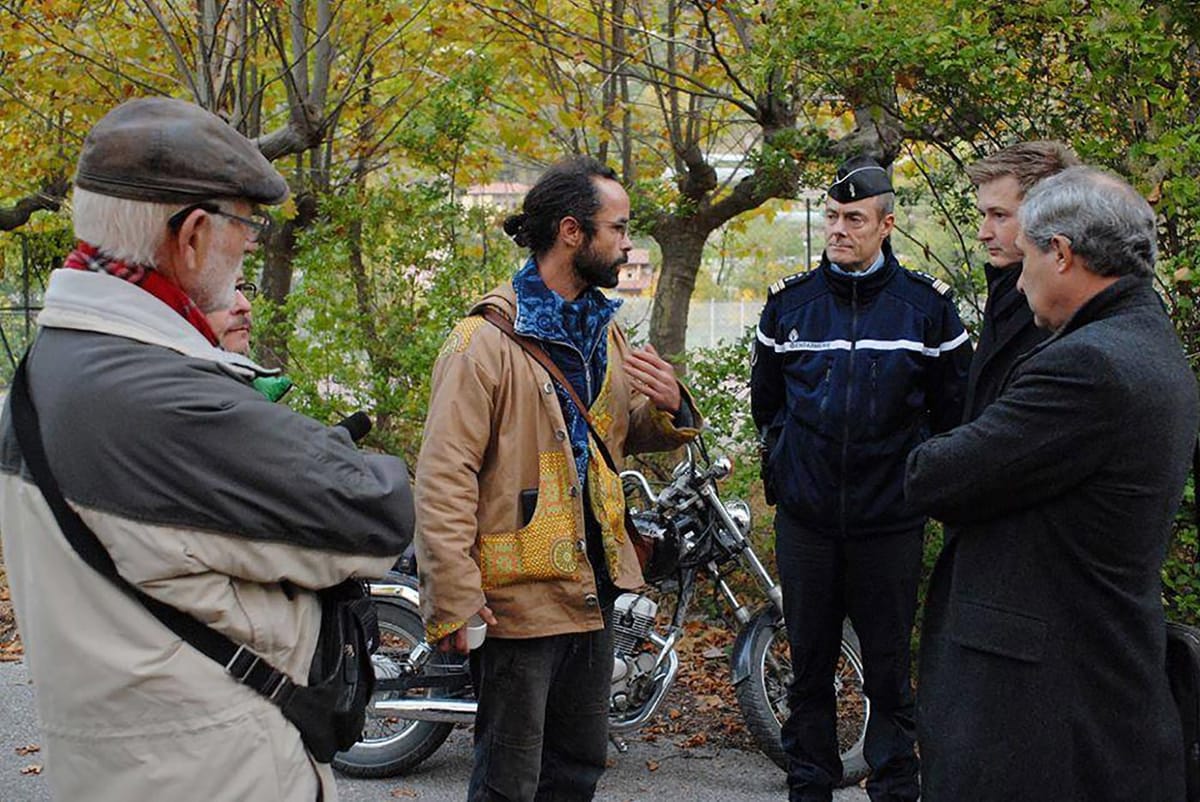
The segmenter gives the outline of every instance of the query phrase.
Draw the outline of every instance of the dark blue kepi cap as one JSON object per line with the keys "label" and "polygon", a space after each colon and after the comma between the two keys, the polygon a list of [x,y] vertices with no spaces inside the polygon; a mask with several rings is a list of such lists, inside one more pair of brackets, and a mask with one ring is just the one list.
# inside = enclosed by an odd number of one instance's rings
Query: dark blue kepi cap
{"label": "dark blue kepi cap", "polygon": [[827,193],[830,198],[840,203],[850,203],[893,191],[887,171],[875,160],[866,156],[856,156],[847,160],[838,168],[835,180],[828,189]]}

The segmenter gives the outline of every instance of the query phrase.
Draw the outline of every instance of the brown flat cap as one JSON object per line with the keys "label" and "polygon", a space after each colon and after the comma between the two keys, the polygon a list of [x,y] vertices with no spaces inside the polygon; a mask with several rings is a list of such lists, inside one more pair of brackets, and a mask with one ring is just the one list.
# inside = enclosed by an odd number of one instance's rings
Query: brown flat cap
{"label": "brown flat cap", "polygon": [[288,196],[288,184],[252,142],[214,114],[186,101],[156,97],[130,100],[110,111],[89,131],[81,151],[74,180],[76,186],[96,193],[137,201],[185,204],[220,198],[235,198],[263,204],[278,204]]}

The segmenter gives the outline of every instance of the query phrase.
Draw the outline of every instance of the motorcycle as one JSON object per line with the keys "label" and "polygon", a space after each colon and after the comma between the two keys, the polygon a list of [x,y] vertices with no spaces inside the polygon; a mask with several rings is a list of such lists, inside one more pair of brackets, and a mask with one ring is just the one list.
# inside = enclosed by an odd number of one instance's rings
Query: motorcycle
{"label": "motorcycle", "polygon": [[[625,750],[621,735],[638,729],[655,717],[678,673],[680,661],[677,648],[697,586],[706,579],[725,602],[726,621],[739,629],[731,654],[731,680],[742,717],[757,746],[781,768],[787,768],[779,728],[788,715],[787,690],[792,674],[782,608],[782,594],[748,540],[752,515],[745,501],[721,499],[717,484],[733,471],[728,458],[711,459],[703,439],[697,437],[673,472],[672,479],[657,492],[643,473],[630,469],[621,474],[632,519],[641,534],[653,541],[653,555],[644,570],[647,587],[640,593],[624,593],[616,599],[611,617],[614,639],[613,673],[609,713],[610,733],[620,752]],[[373,661],[377,682],[362,740],[334,758],[334,767],[354,777],[386,777],[405,773],[425,760],[444,742],[455,725],[473,723],[476,706],[465,656],[438,652],[425,642],[415,572],[411,563],[369,586],[377,608],[382,639]],[[871,705],[863,693],[862,662],[858,638],[846,622],[835,680],[839,745],[844,768],[843,784],[854,784],[868,773],[862,747]],[[749,573],[762,597],[756,610],[741,600],[728,580],[737,569]]]}

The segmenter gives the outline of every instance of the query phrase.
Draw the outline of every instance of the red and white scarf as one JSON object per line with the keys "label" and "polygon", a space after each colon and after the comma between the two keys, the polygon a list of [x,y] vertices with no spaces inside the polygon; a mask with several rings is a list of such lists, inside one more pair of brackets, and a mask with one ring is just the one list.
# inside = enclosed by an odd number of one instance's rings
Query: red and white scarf
{"label": "red and white scarf", "polygon": [[69,254],[64,263],[64,268],[84,270],[112,275],[142,288],[177,312],[205,337],[214,346],[218,346],[218,339],[201,310],[184,291],[164,277],[161,273],[149,266],[133,265],[106,256],[93,246],[80,240],[74,250]]}

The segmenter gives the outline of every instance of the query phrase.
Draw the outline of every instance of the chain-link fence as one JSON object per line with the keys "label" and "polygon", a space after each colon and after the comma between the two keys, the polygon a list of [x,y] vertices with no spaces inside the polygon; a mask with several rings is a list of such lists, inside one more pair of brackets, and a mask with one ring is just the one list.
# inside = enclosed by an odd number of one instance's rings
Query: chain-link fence
{"label": "chain-link fence", "polygon": [[[747,329],[756,326],[765,301],[758,300],[723,301],[692,301],[689,310],[686,344],[687,349],[709,348],[738,341]],[[635,340],[644,340],[648,331],[653,299],[648,297],[626,298],[617,316],[618,321],[632,333]]]}
{"label": "chain-link fence", "polygon": [[11,235],[1,242],[4,269],[0,277],[0,385],[7,386],[18,361],[32,338],[50,272],[61,264],[64,253],[61,232]]}

